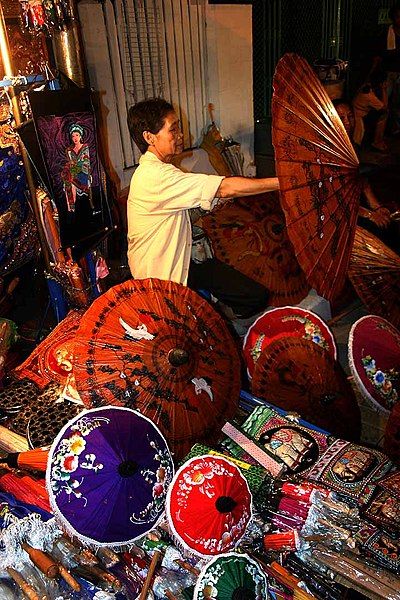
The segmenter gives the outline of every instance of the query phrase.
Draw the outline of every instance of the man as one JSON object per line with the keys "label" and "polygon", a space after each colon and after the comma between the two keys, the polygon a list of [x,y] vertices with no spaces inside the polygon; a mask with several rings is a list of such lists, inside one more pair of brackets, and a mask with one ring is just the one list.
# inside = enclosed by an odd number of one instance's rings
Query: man
{"label": "man", "polygon": [[131,135],[143,154],[132,178],[128,200],[128,261],[132,275],[136,278],[151,277],[175,281],[196,289],[205,288],[225,304],[232,308],[233,316],[246,318],[262,310],[267,304],[268,292],[264,287],[216,259],[209,259],[201,264],[190,263],[192,241],[189,209],[200,207],[206,210],[211,210],[228,199],[276,190],[279,186],[277,178],[254,179],[242,177],[227,177],[212,175],[185,173],[171,164],[171,158],[183,150],[183,137],[177,116],[171,104],[160,98],[153,98],[136,104],[128,111],[128,124]]}

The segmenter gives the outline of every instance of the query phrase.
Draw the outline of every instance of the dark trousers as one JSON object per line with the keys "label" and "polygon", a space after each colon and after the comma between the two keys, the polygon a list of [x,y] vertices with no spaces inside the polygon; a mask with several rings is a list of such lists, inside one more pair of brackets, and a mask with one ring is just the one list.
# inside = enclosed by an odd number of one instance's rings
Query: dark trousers
{"label": "dark trousers", "polygon": [[269,294],[266,288],[230,266],[222,262],[215,258],[211,258],[200,264],[195,263],[191,260],[188,279],[188,286],[192,289],[196,290],[203,289],[208,291],[219,300],[231,308],[238,317],[245,318],[251,317],[267,307]]}

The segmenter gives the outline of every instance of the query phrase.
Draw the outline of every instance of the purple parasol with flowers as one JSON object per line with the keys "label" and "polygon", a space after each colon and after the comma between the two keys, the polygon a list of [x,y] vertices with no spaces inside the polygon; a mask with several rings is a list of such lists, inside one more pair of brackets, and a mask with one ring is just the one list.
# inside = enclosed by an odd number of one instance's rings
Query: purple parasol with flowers
{"label": "purple parasol with flowers", "polygon": [[63,428],[53,443],[49,455],[46,477],[50,501],[54,514],[64,528],[83,542],[98,546],[120,547],[131,543],[155,527],[163,515],[167,489],[172,479],[174,470],[173,463],[166,441],[155,425],[147,418],[133,410],[113,406],[93,409],[79,414]]}

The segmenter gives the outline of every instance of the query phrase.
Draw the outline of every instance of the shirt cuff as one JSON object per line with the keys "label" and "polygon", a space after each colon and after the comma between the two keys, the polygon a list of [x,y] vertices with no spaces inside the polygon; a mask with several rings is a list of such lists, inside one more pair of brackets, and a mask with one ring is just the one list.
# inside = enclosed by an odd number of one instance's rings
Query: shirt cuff
{"label": "shirt cuff", "polygon": [[213,207],[213,202],[216,196],[217,191],[220,186],[222,181],[226,177],[222,176],[212,175],[208,175],[203,187],[201,200],[200,205],[204,210],[211,210]]}

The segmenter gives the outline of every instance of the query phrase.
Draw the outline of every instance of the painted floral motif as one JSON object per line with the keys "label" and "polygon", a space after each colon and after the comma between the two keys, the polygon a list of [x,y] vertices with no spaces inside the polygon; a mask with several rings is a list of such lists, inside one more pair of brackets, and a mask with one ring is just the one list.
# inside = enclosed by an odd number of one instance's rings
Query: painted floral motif
{"label": "painted floral motif", "polygon": [[266,588],[265,577],[260,570],[258,566],[247,558],[238,556],[230,558],[225,557],[221,557],[207,567],[205,572],[202,577],[201,586],[201,590],[204,600],[219,600],[219,588],[224,591],[227,585],[232,587],[232,580],[238,579],[234,577],[236,571],[244,573],[240,577],[240,579],[245,579],[248,583],[252,582],[254,594],[254,600],[264,600],[266,597]]}
{"label": "painted floral motif", "polygon": [[398,400],[398,394],[396,389],[394,388],[393,383],[399,379],[399,372],[391,368],[387,373],[377,368],[375,360],[369,355],[362,358],[362,364],[368,378],[381,397],[384,399],[386,407],[390,410]]}
{"label": "painted floral motif", "polygon": [[283,317],[282,321],[296,320],[304,325],[304,332],[303,339],[310,340],[328,351],[329,346],[322,334],[322,332],[319,326],[306,317],[298,315]]}
{"label": "painted floral motif", "polygon": [[52,459],[51,474],[51,486],[52,490],[56,496],[63,492],[78,499],[82,499],[86,507],[87,500],[78,489],[83,483],[84,478],[77,479],[73,474],[77,471],[78,467],[83,469],[92,470],[96,473],[103,468],[103,464],[96,462],[96,456],[91,453],[84,455],[84,461],[82,458],[86,445],[85,437],[89,435],[91,431],[109,422],[109,419],[103,417],[89,418],[84,416],[75,423],[71,428],[73,432],[69,437],[62,439]]}
{"label": "painted floral motif", "polygon": [[260,356],[262,351],[263,341],[264,343],[265,335],[261,334],[257,339],[253,347],[250,352],[251,356],[252,357],[254,362],[256,363]]}

